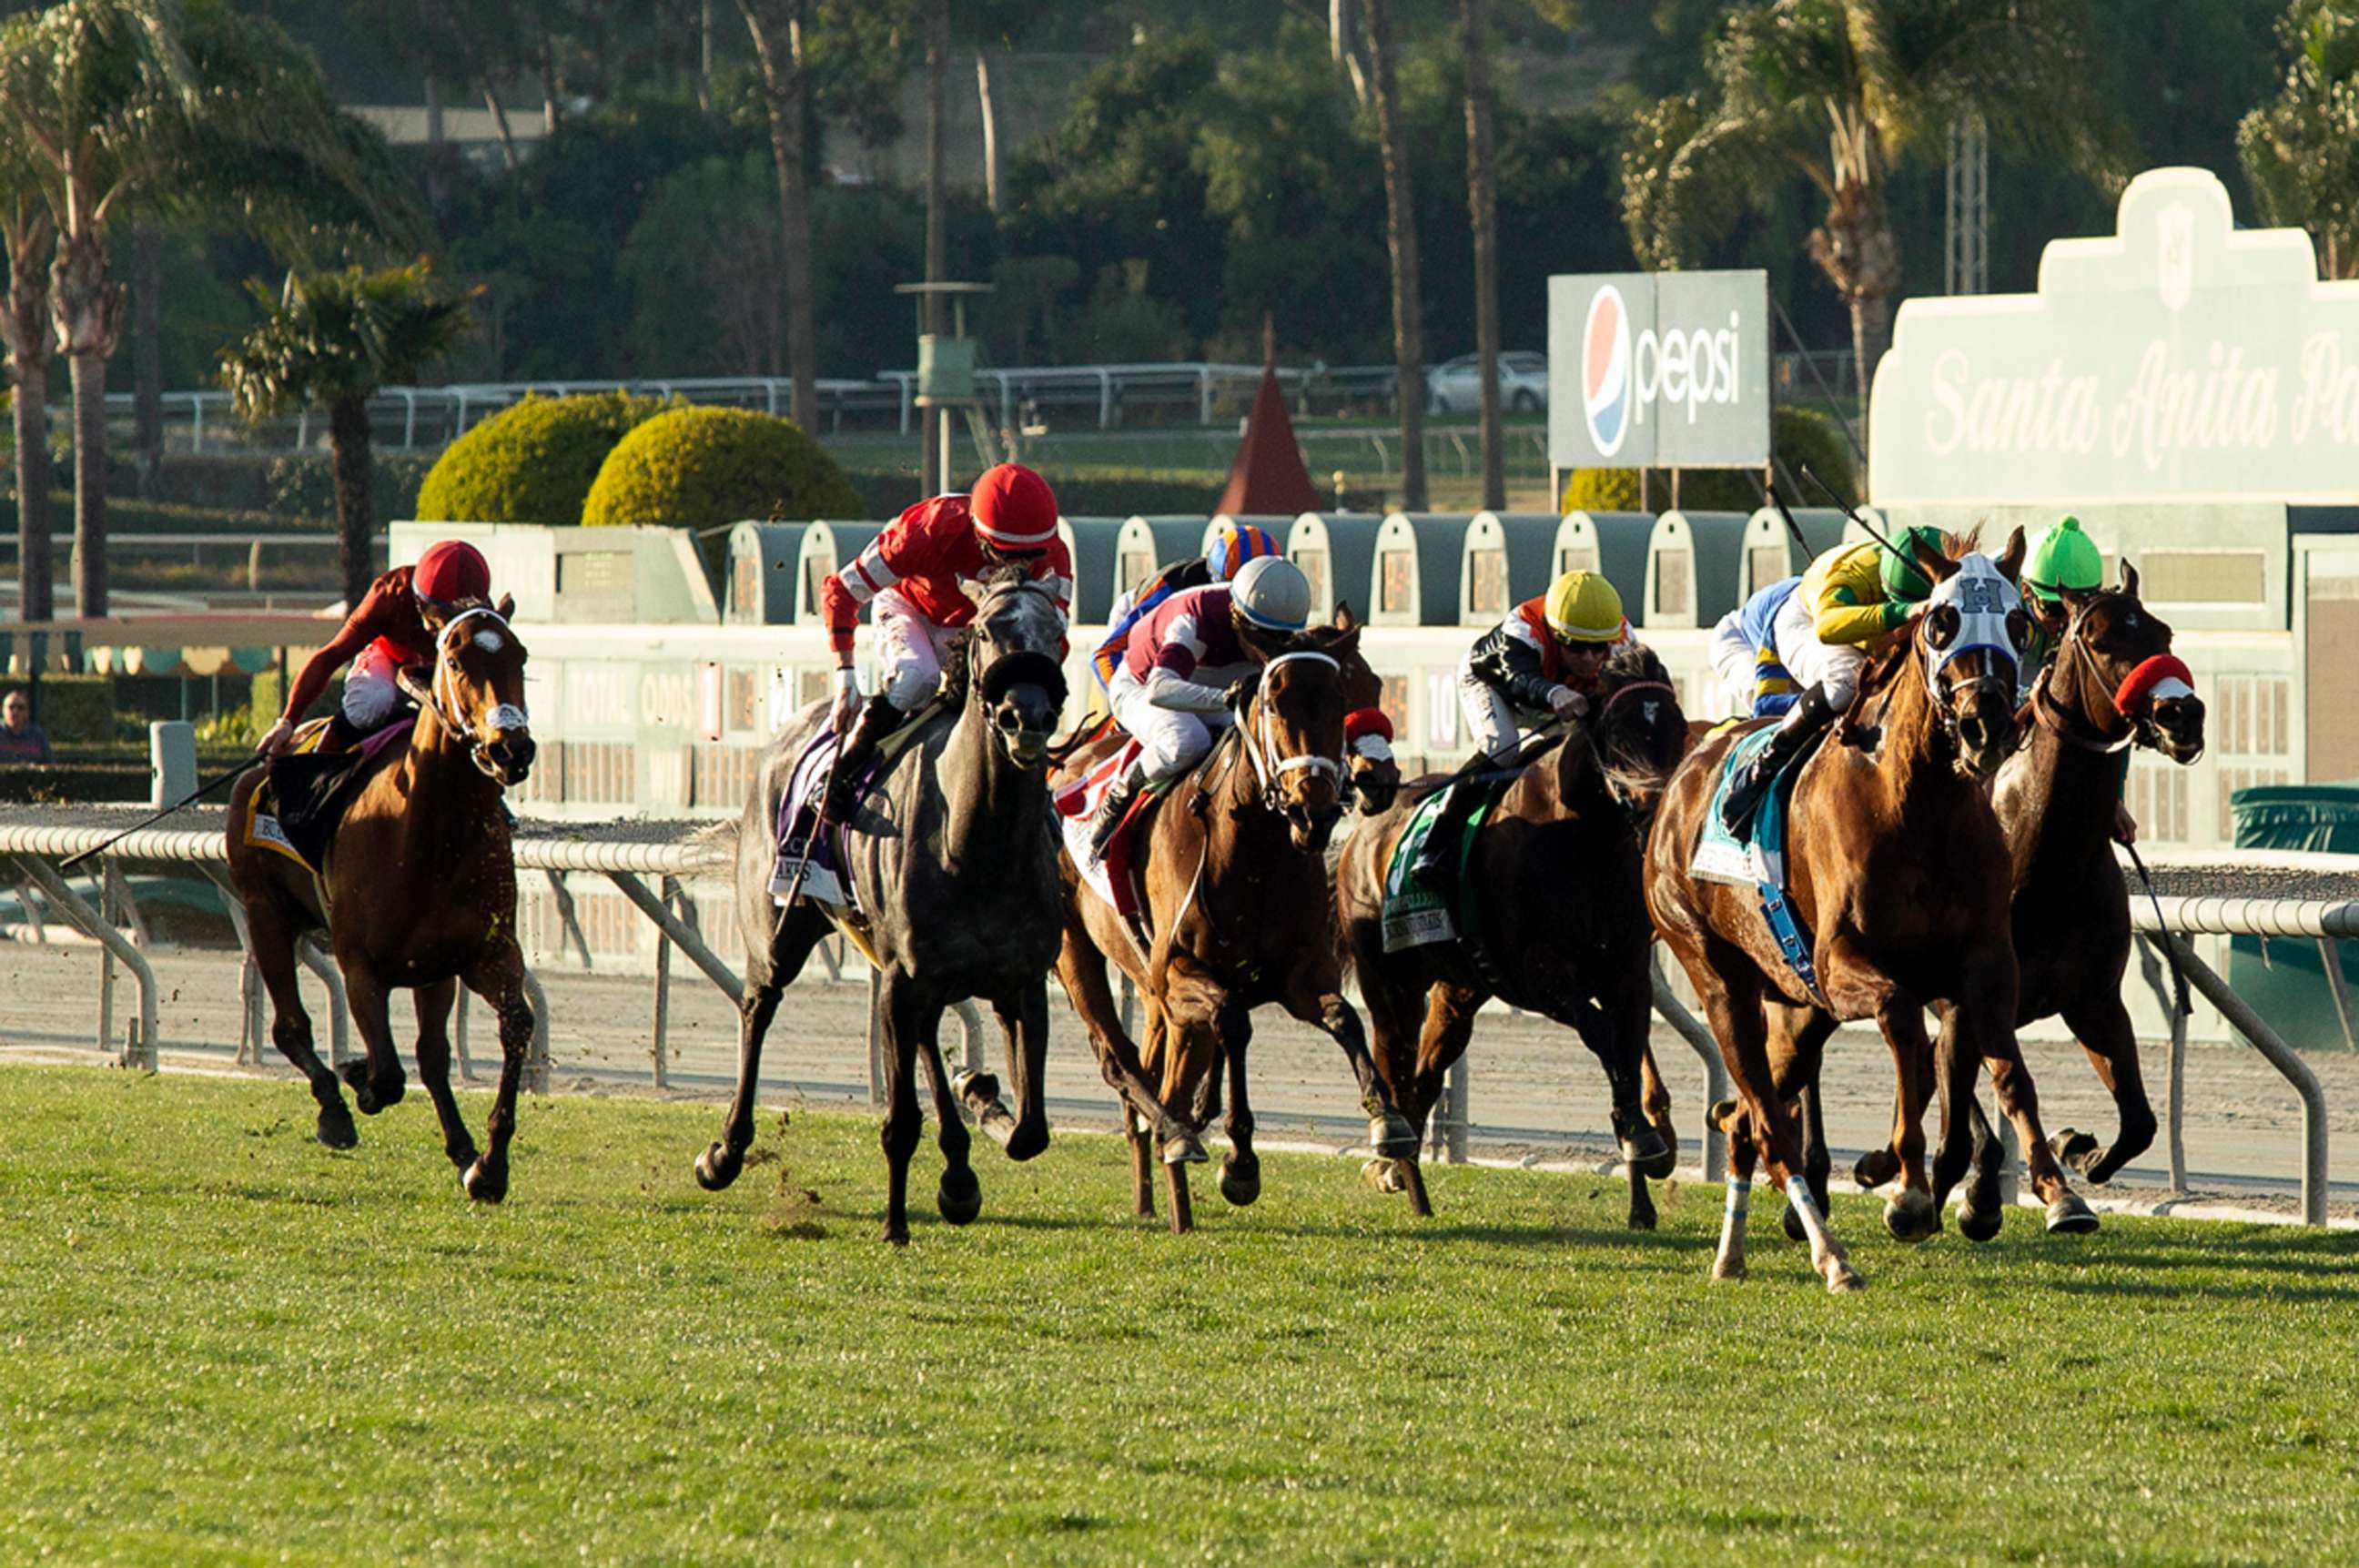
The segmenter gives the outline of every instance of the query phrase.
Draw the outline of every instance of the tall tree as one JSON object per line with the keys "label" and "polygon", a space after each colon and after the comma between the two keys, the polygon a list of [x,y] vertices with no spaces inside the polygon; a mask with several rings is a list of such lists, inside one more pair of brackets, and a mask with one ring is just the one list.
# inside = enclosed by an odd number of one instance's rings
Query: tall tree
{"label": "tall tree", "polygon": [[1482,506],[1488,510],[1505,508],[1506,495],[1498,368],[1500,340],[1496,240],[1497,209],[1489,60],[1490,43],[1485,0],[1459,0],[1464,68],[1468,191],[1473,239],[1479,397],[1478,430],[1482,462]]}
{"label": "tall tree", "polygon": [[2263,217],[2276,224],[2304,227],[2314,236],[2324,275],[2336,279],[2359,276],[2359,4],[2353,0],[2296,0],[2278,24],[2278,37],[2290,60],[2277,97],[2248,114],[2238,128],[2237,145]]}
{"label": "tall tree", "polygon": [[315,239],[321,223],[406,240],[421,226],[379,137],[336,107],[314,60],[271,21],[234,12],[219,0],[62,0],[8,35],[14,47],[0,56],[0,143],[13,139],[29,167],[57,236],[49,301],[59,349],[71,356],[75,448],[76,613],[103,616],[107,605],[104,369],[119,341],[125,291],[112,275],[109,238],[130,208],[197,212],[261,234],[284,249]]}
{"label": "tall tree", "polygon": [[[926,160],[926,282],[936,285],[947,279],[947,204],[945,149],[946,81],[950,39],[949,0],[925,0],[924,27],[927,93]],[[951,482],[940,460],[942,408],[929,406],[922,415],[924,491],[929,495],[938,494]],[[945,314],[941,295],[930,292],[924,297],[925,331],[939,337],[943,330]]]}
{"label": "tall tree", "polygon": [[1425,394],[1418,245],[1406,121],[1400,103],[1396,40],[1390,0],[1362,0],[1371,68],[1371,89],[1377,119],[1386,195],[1387,247],[1391,265],[1394,337],[1398,378],[1397,396],[1402,448],[1402,508],[1423,511],[1429,501],[1423,442]]}
{"label": "tall tree", "polygon": [[456,346],[468,329],[474,291],[453,296],[436,288],[427,261],[371,273],[358,267],[307,277],[292,272],[276,297],[257,280],[247,286],[268,313],[263,321],[222,354],[222,379],[242,418],[266,419],[300,407],[328,412],[342,576],[347,605],[358,604],[375,575],[372,438],[366,402],[383,386],[410,384]]}
{"label": "tall tree", "polygon": [[809,155],[804,137],[811,120],[805,34],[809,20],[807,0],[737,0],[761,66],[763,99],[778,182],[788,372],[792,381],[792,417],[807,430],[817,429],[817,354],[808,186]]}
{"label": "tall tree", "polygon": [[1900,245],[1886,198],[1896,169],[1911,158],[1931,164],[1944,157],[1947,127],[1967,114],[1980,113],[1997,148],[2048,157],[2059,167],[2108,182],[2119,178],[2118,125],[2101,123],[2094,102],[2082,0],[1754,0],[1734,11],[1708,49],[1707,91],[1664,99],[1639,115],[1623,158],[1625,219],[1639,257],[1658,268],[1688,265],[1744,211],[1772,207],[1799,171],[1827,203],[1809,252],[1849,309],[1862,392],[1862,425],[1875,368],[1887,346],[1902,279]]}
{"label": "tall tree", "polygon": [[[48,269],[56,234],[34,166],[22,145],[0,137],[0,248],[5,248],[8,288],[0,321],[0,341],[6,348],[8,379],[12,387],[19,537],[20,617],[27,622],[49,619],[54,613],[49,506],[52,485],[47,408],[49,370],[51,361]],[[24,18],[0,23],[0,51],[15,54]]]}

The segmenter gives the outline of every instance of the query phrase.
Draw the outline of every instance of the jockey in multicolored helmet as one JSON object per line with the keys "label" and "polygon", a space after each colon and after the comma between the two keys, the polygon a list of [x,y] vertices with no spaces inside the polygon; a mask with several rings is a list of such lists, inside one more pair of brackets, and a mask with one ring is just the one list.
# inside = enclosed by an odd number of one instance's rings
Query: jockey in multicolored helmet
{"label": "jockey in multicolored helmet", "polygon": [[333,638],[308,659],[290,686],[280,717],[263,740],[262,750],[274,756],[285,751],[304,712],[323,693],[336,671],[350,662],[341,702],[321,742],[322,751],[341,750],[388,725],[412,706],[395,679],[404,666],[431,661],[436,642],[425,618],[429,607],[444,616],[451,604],[490,598],[489,565],[474,546],[456,539],[429,545],[415,564],[396,567],[377,578]]}
{"label": "jockey in multicolored helmet", "polygon": [[[2069,628],[2071,611],[2066,596],[2099,592],[2104,581],[2104,556],[2075,517],[2066,515],[2044,530],[2028,549],[2018,580],[2023,605],[2032,621],[2031,637],[2018,667],[2026,693],[2055,652]],[[2135,844],[2136,824],[2125,803],[2117,799],[2113,834],[2122,844]],[[2128,761],[2126,752],[2121,758],[2121,787],[2125,789]]]}
{"label": "jockey in multicolored helmet", "polygon": [[1248,561],[1280,554],[1277,540],[1266,530],[1254,525],[1231,522],[1221,525],[1205,554],[1160,568],[1116,601],[1109,616],[1109,631],[1092,657],[1092,669],[1102,689],[1107,688],[1123,662],[1128,638],[1138,621],[1173,594],[1198,587],[1231,581]]}
{"label": "jockey in multicolored helmet", "polygon": [[1892,534],[1890,549],[1873,540],[1845,545],[1821,555],[1805,572],[1772,623],[1777,657],[1803,691],[1772,738],[1732,781],[1723,809],[1723,822],[1732,833],[1747,833],[1753,811],[1771,779],[1830,723],[1851,707],[1871,647],[1905,622],[1932,592],[1931,581],[1913,555],[1919,546],[1940,552],[1947,542],[1940,529],[1916,525]]}
{"label": "jockey in multicolored helmet", "polygon": [[1777,717],[1790,710],[1801,695],[1791,675],[1778,658],[1774,629],[1777,615],[1802,582],[1800,576],[1790,576],[1758,590],[1741,605],[1724,614],[1715,626],[1708,652],[1730,708],[1740,717]]}
{"label": "jockey in multicolored helmet", "polygon": [[[1476,751],[1462,772],[1512,759],[1526,730],[1585,715],[1602,686],[1603,671],[1611,654],[1631,639],[1619,593],[1602,573],[1576,569],[1559,575],[1546,593],[1517,605],[1499,624],[1477,640],[1458,666],[1459,702]],[[1451,783],[1411,872],[1432,887],[1447,876],[1468,814],[1478,805],[1485,791]]]}
{"label": "jockey in multicolored helmet", "polygon": [[1211,751],[1217,733],[1234,723],[1237,683],[1254,675],[1260,664],[1246,645],[1256,642],[1266,653],[1307,626],[1310,606],[1310,584],[1299,568],[1280,557],[1264,556],[1245,563],[1232,581],[1178,592],[1147,613],[1133,628],[1124,658],[1107,688],[1114,720],[1142,746],[1137,761],[1109,788],[1091,822],[1093,853],[1102,856],[1115,827],[1142,789],[1184,774]]}
{"label": "jockey in multicolored helmet", "polygon": [[[842,821],[851,804],[851,791],[879,741],[935,695],[940,684],[942,654],[955,634],[972,622],[976,609],[962,586],[1014,563],[1051,593],[1060,612],[1070,615],[1073,573],[1070,552],[1058,533],[1059,504],[1046,479],[1021,464],[1003,463],[984,472],[969,495],[944,495],[908,508],[852,561],[829,576],[821,585],[821,608],[836,668],[832,725],[842,740],[821,811],[830,821]],[[864,699],[854,664],[854,632],[861,608],[874,603],[878,654],[885,671],[882,690]]]}

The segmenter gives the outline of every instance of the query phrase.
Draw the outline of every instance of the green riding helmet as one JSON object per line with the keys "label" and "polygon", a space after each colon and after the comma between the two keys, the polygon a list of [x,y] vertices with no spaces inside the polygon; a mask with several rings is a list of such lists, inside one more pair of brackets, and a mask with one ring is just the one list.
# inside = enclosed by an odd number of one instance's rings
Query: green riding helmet
{"label": "green riding helmet", "polygon": [[2103,580],[2103,558],[2096,545],[2083,531],[2077,517],[2067,515],[2043,531],[2030,550],[2021,572],[2022,587],[2049,604],[2060,604],[2063,591],[2088,593],[2099,590]]}
{"label": "green riding helmet", "polygon": [[1947,539],[1940,529],[1924,524],[1899,529],[1891,536],[1893,547],[1881,552],[1881,580],[1887,600],[1912,604],[1930,597],[1933,585],[1924,570],[1914,559],[1914,547],[1920,543],[1937,554],[1944,550]]}

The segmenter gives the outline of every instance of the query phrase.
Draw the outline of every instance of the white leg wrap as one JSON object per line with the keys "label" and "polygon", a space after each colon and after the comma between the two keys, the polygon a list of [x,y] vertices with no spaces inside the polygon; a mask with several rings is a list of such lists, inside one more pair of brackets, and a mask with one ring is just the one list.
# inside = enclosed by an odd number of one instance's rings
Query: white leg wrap
{"label": "white leg wrap", "polygon": [[1719,1248],[1719,1258],[1724,1263],[1733,1258],[1741,1258],[1751,1187],[1750,1181],[1731,1178],[1727,1184],[1723,1229]]}
{"label": "white leg wrap", "polygon": [[1831,1243],[1832,1238],[1824,1220],[1813,1197],[1806,1177],[1795,1174],[1788,1177],[1785,1189],[1785,1194],[1789,1206],[1796,1212],[1810,1241],[1814,1255],[1822,1253]]}
{"label": "white leg wrap", "polygon": [[1751,1181],[1731,1178],[1726,1183],[1724,1217],[1741,1227],[1749,1212],[1749,1197],[1752,1185]]}

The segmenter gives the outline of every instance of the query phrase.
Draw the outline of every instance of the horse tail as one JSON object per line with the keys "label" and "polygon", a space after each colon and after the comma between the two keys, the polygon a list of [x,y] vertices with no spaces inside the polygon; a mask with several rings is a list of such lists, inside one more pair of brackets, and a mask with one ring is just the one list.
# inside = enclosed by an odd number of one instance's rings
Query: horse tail
{"label": "horse tail", "polygon": [[741,830],[740,820],[734,817],[707,824],[691,834],[689,842],[691,846],[712,849],[718,852],[714,858],[735,859]]}
{"label": "horse tail", "polygon": [[1076,752],[1107,732],[1113,726],[1114,719],[1110,712],[1085,721],[1068,737],[1049,746],[1047,755],[1053,764],[1061,765]]}

